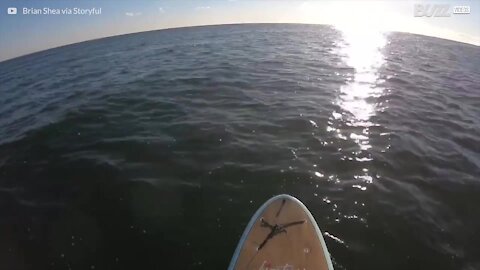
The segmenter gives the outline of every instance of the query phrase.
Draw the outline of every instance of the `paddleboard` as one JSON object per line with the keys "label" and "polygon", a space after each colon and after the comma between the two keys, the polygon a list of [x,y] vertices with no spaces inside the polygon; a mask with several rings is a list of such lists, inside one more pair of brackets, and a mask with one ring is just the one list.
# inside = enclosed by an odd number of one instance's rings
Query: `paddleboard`
{"label": "paddleboard", "polygon": [[236,249],[228,269],[234,270],[333,270],[331,259],[321,232],[312,215],[302,202],[295,198],[289,195],[279,195],[270,199],[259,208],[250,221],[245,230]]}

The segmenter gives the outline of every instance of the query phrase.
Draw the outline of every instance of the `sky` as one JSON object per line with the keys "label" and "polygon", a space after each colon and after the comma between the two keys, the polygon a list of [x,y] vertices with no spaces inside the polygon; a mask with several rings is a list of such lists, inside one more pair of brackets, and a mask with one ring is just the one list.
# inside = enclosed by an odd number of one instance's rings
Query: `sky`
{"label": "sky", "polygon": [[[202,25],[241,23],[295,23],[330,24],[343,29],[369,31],[394,31],[409,32],[459,41],[480,46],[480,0],[447,1],[427,0],[402,0],[350,1],[346,0],[332,1],[317,0],[307,1],[293,0],[289,1],[281,0],[226,0],[204,1],[174,0],[169,1],[141,0],[100,0],[96,1],[80,0],[1,0],[0,5],[0,61],[51,48],[93,39],[123,34],[178,27]],[[23,15],[23,8],[35,8],[42,9],[47,7],[52,9],[75,8],[87,9],[101,8],[101,15]],[[453,6],[470,6],[470,14],[452,14],[448,17],[414,17],[415,5],[420,5],[428,12],[440,5],[447,5],[451,14]],[[17,7],[17,15],[7,15],[8,7]]]}

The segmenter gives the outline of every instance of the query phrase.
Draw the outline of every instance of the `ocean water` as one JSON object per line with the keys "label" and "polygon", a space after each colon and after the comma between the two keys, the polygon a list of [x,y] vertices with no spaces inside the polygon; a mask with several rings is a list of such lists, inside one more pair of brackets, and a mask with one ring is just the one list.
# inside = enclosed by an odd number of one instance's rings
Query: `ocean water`
{"label": "ocean water", "polygon": [[96,40],[49,50],[0,63],[0,269],[226,269],[241,234],[254,211],[268,198],[279,193],[289,193],[301,199],[311,211],[323,232],[336,269],[480,269],[480,47],[434,38],[402,33],[364,33],[317,25],[260,24],[198,27],[148,32]]}

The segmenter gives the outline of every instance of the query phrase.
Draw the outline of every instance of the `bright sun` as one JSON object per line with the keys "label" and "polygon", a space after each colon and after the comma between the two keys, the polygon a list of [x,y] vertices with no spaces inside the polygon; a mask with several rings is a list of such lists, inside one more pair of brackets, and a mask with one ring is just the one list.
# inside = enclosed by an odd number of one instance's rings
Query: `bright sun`
{"label": "bright sun", "polygon": [[388,3],[381,1],[373,1],[369,2],[361,1],[341,1],[333,2],[313,1],[311,2],[303,2],[298,8],[301,18],[309,23],[328,24],[333,25],[340,29],[346,29],[367,32],[375,32],[391,30],[395,30],[400,24],[404,23],[402,19],[394,12],[393,13]]}

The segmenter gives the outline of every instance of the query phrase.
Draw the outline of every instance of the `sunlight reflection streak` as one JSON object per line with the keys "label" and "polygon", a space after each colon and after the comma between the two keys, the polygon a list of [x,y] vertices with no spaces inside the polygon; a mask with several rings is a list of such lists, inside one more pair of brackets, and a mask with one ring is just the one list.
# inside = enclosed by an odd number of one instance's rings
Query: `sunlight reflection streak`
{"label": "sunlight reflection streak", "polygon": [[[351,139],[359,146],[360,150],[353,155],[357,155],[371,148],[369,127],[376,126],[371,119],[379,109],[375,103],[376,98],[380,97],[383,93],[384,89],[377,86],[378,74],[378,70],[384,63],[384,57],[381,50],[386,44],[386,40],[385,36],[382,32],[369,29],[364,29],[357,28],[353,29],[341,29],[344,40],[344,45],[340,52],[344,58],[346,64],[354,69],[353,78],[345,85],[340,88],[340,94],[336,103],[342,109],[342,113],[333,111],[331,119],[342,121],[349,127],[358,128],[362,129],[356,133],[352,132],[343,135],[341,130],[331,127],[327,127],[327,130],[335,130],[339,139]],[[366,184],[372,183],[372,177],[368,175],[368,170],[364,169],[362,173],[354,178],[361,180]],[[371,158],[360,157],[355,159],[358,161],[370,161]],[[352,186],[364,191],[366,187],[359,185]]]}

